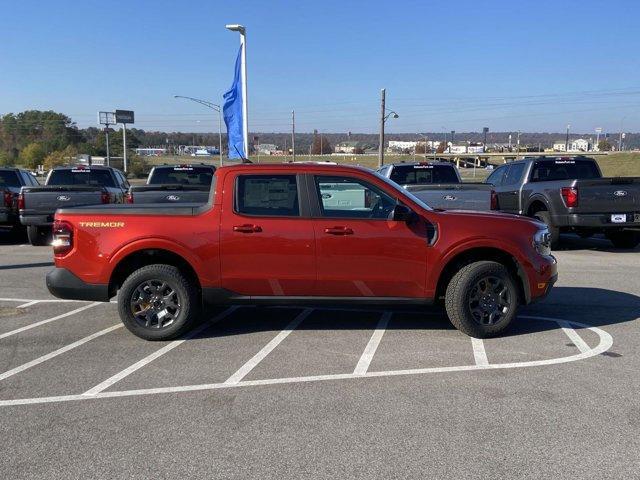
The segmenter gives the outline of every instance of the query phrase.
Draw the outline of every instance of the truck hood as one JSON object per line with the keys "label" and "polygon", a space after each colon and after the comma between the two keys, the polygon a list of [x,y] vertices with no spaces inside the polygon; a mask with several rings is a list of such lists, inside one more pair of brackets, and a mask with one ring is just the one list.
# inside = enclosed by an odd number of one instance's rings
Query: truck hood
{"label": "truck hood", "polygon": [[529,225],[534,225],[539,228],[544,227],[544,223],[538,221],[538,220],[523,216],[499,212],[485,212],[461,210],[439,210],[438,213],[442,215],[446,215],[448,218],[459,217],[461,221],[465,218],[472,219],[486,219],[490,221],[498,219],[502,219],[506,221],[511,221],[528,224]]}

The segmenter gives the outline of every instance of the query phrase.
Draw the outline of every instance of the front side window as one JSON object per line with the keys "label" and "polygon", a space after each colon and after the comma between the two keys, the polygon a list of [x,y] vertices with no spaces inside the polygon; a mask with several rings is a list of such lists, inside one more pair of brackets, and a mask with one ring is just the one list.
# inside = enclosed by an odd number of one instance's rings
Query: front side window
{"label": "front side window", "polygon": [[323,217],[336,218],[384,219],[388,219],[396,204],[396,200],[376,187],[353,177],[316,176],[315,180]]}
{"label": "front side window", "polygon": [[296,175],[241,175],[237,177],[236,210],[239,214],[262,216],[284,216],[288,217],[300,215]]}

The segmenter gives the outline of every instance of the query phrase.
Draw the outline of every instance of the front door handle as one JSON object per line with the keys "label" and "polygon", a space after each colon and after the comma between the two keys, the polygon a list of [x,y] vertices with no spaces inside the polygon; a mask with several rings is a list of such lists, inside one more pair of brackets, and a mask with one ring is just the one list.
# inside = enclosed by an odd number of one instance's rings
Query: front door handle
{"label": "front door handle", "polygon": [[249,224],[244,224],[242,225],[237,225],[233,227],[233,231],[235,232],[246,233],[257,233],[262,231],[262,229],[259,225]]}
{"label": "front door handle", "polygon": [[330,227],[324,229],[326,234],[339,235],[351,235],[354,233],[352,229],[348,227],[342,226],[338,226],[334,227]]}

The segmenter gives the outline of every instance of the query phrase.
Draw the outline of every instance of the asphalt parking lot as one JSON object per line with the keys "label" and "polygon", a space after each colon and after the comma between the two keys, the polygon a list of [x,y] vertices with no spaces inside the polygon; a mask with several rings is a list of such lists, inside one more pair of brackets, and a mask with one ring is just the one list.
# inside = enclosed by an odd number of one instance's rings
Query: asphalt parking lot
{"label": "asphalt parking lot", "polygon": [[209,312],[209,320],[188,339],[153,344],[139,339],[121,327],[114,304],[56,301],[45,289],[43,277],[52,266],[50,248],[26,246],[0,235],[0,456],[4,478],[457,478],[575,478],[589,475],[601,478],[637,478],[640,465],[640,354],[640,251],[613,251],[605,240],[567,237],[563,249],[557,252],[560,280],[546,302],[526,307],[507,336],[483,341],[473,340],[454,330],[437,310],[367,310],[240,307]]}

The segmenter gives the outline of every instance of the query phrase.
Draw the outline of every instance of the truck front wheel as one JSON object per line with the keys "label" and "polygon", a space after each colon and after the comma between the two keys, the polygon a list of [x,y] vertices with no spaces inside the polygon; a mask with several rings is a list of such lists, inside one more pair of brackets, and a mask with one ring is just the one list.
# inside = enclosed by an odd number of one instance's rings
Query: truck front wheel
{"label": "truck front wheel", "polygon": [[640,242],[640,232],[632,230],[616,230],[614,231],[606,232],[606,237],[611,241],[615,248],[624,249],[632,249],[636,247]]}
{"label": "truck front wheel", "polygon": [[512,277],[502,263],[491,261],[478,261],[465,266],[456,273],[448,284],[445,296],[445,305],[448,317],[452,323],[457,329],[470,336],[478,338],[486,338],[498,335],[507,328],[515,316],[518,308],[518,292]]}
{"label": "truck front wheel", "polygon": [[118,294],[118,308],[121,319],[127,329],[137,336],[147,340],[166,340],[176,338],[191,328],[198,320],[200,312],[197,285],[174,266],[158,264],[143,267],[133,272],[124,282]]}

